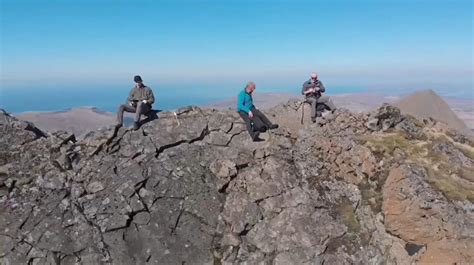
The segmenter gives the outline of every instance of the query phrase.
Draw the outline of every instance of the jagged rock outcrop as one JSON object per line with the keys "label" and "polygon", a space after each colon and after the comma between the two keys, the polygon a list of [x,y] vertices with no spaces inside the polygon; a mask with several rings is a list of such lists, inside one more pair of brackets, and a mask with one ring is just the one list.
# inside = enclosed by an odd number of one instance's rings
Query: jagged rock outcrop
{"label": "jagged rock outcrop", "polygon": [[137,132],[124,128],[115,131],[111,128],[91,132],[80,140],[66,133],[45,134],[31,124],[17,120],[4,112],[0,113],[1,138],[0,185],[0,264],[324,264],[405,264],[435,261],[465,263],[473,262],[474,208],[473,143],[435,122],[425,124],[401,114],[397,108],[387,105],[370,114],[355,114],[341,109],[315,123],[300,123],[301,103],[291,102],[268,111],[268,116],[282,123],[280,128],[264,135],[266,142],[252,143],[240,118],[234,111],[218,111],[187,107],[174,112],[159,112],[159,118],[144,125]]}

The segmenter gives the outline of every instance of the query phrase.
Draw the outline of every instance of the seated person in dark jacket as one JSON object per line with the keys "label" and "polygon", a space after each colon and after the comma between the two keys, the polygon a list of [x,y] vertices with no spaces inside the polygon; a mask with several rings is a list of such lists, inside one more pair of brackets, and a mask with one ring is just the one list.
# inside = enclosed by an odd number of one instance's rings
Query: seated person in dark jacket
{"label": "seated person in dark jacket", "polygon": [[325,92],[325,88],[322,82],[318,80],[318,76],[316,73],[312,73],[310,79],[303,84],[302,91],[301,93],[306,96],[306,101],[311,104],[311,117],[313,122],[317,121],[316,120],[317,112],[317,105],[322,104],[326,105],[329,110],[334,111],[336,110],[336,107],[332,101],[328,96],[324,96],[321,94]]}
{"label": "seated person in dark jacket", "polygon": [[249,133],[253,141],[262,141],[263,139],[259,138],[259,133],[264,132],[268,129],[274,129],[278,128],[278,124],[273,124],[260,110],[256,109],[253,103],[252,93],[256,89],[256,85],[252,82],[248,82],[244,90],[238,95],[237,110],[239,114],[245,122]]}
{"label": "seated person in dark jacket", "polygon": [[142,78],[138,75],[134,77],[134,81],[136,84],[131,90],[127,99],[127,104],[120,105],[117,114],[117,123],[116,127],[119,128],[123,125],[123,111],[135,113],[135,117],[134,122],[133,129],[136,130],[139,128],[139,123],[141,114],[145,114],[150,111],[155,100],[152,90],[148,87],[143,84]]}

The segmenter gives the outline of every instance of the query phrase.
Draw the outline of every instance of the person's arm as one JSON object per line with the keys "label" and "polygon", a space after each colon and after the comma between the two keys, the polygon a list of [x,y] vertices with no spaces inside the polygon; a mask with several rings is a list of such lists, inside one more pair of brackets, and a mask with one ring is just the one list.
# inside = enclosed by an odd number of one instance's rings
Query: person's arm
{"label": "person's arm", "polygon": [[150,104],[150,105],[154,103],[155,101],[154,95],[152,89],[150,88],[148,88],[147,93],[146,103]]}
{"label": "person's arm", "polygon": [[240,93],[238,97],[238,103],[237,105],[239,110],[241,110],[247,113],[249,113],[250,109],[252,106],[247,105],[249,104],[245,104],[246,93]]}
{"label": "person's arm", "polygon": [[309,82],[305,82],[303,85],[302,90],[302,95],[306,95],[310,93],[312,93],[315,91],[312,91],[313,86],[314,85]]}
{"label": "person's arm", "polygon": [[128,97],[127,96],[127,100],[126,104],[130,104],[134,98],[134,94],[135,88],[134,86],[130,91]]}
{"label": "person's arm", "polygon": [[319,92],[323,93],[324,91],[325,93],[325,87],[321,81],[317,81],[319,82]]}

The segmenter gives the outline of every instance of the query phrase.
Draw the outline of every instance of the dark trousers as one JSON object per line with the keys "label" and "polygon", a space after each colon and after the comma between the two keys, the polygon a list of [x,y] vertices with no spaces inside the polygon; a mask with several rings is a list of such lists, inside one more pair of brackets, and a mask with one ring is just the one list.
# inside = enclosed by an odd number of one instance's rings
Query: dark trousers
{"label": "dark trousers", "polygon": [[267,129],[272,125],[272,122],[259,110],[255,108],[252,108],[251,110],[253,114],[253,118],[251,120],[248,115],[248,114],[243,111],[239,111],[239,114],[246,124],[247,129],[252,139],[260,132],[264,132]]}
{"label": "dark trousers", "polygon": [[151,106],[148,104],[141,102],[137,102],[136,107],[134,106],[124,104],[120,105],[117,114],[117,120],[118,124],[123,124],[123,113],[124,111],[132,113],[135,113],[135,117],[134,121],[136,122],[140,121],[141,114],[145,114],[149,112],[151,110]]}
{"label": "dark trousers", "polygon": [[317,105],[320,104],[325,104],[329,109],[330,110],[334,110],[337,108],[336,107],[332,101],[328,96],[321,96],[319,97],[306,97],[306,101],[311,104],[311,117],[314,118],[317,116]]}

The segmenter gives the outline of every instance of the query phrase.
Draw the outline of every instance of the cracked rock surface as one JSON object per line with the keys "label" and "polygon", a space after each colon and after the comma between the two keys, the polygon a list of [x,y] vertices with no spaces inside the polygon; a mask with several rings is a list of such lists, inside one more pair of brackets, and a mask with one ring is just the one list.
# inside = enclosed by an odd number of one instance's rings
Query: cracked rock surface
{"label": "cracked rock surface", "polygon": [[18,120],[4,112],[0,114],[0,264],[364,264],[473,263],[474,235],[474,148],[472,142],[435,121],[420,121],[401,115],[399,110],[387,104],[372,113],[354,114],[342,109],[315,124],[294,122],[300,113],[298,102],[289,102],[267,111],[268,116],[280,123],[280,128],[263,135],[265,142],[252,142],[240,117],[233,111],[218,111],[187,107],[174,112],[162,112],[157,119],[145,124],[138,130],[106,128],[91,132],[78,142],[73,135],[63,132],[44,134],[32,124]]}

